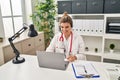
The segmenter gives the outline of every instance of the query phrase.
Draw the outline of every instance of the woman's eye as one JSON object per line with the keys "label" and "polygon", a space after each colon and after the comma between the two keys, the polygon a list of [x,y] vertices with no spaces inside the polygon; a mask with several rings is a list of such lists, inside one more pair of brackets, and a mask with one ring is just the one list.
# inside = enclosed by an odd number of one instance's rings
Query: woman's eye
{"label": "woman's eye", "polygon": [[59,28],[64,28],[62,26]]}

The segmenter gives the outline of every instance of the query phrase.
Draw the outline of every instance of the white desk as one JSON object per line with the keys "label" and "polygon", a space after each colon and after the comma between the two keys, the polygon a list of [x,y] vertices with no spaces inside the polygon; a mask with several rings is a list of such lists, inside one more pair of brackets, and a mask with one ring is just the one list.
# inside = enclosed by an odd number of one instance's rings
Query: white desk
{"label": "white desk", "polygon": [[109,66],[109,67],[113,67],[117,65],[118,64],[99,63],[101,62],[92,62],[94,66],[95,66],[97,70],[100,75],[100,78],[82,79],[76,79],[73,72],[71,64],[70,63],[66,71],[58,70],[44,68],[40,68],[38,65],[37,57],[36,56],[22,55],[22,57],[24,57],[26,61],[24,63],[20,64],[13,64],[12,61],[9,62],[5,64],[0,67],[0,80],[110,80],[109,77],[109,76],[106,69],[105,68]]}

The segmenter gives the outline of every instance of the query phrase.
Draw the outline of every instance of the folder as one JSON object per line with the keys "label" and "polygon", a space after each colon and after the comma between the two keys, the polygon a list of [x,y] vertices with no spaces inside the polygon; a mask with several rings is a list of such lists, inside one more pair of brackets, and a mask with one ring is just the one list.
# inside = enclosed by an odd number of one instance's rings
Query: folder
{"label": "folder", "polygon": [[100,76],[93,65],[91,64],[93,63],[85,63],[81,64],[79,61],[79,63],[73,62],[72,65],[73,70],[76,78],[99,78]]}
{"label": "folder", "polygon": [[83,21],[82,19],[76,19],[76,24],[79,34],[83,34],[82,33]]}
{"label": "folder", "polygon": [[100,34],[104,34],[104,20],[100,19],[99,21],[98,19],[98,33]]}

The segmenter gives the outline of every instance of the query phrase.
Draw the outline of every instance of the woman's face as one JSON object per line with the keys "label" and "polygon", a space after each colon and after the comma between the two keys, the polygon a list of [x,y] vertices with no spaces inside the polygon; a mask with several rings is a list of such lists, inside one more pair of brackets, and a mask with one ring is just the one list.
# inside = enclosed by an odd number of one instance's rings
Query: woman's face
{"label": "woman's face", "polygon": [[66,23],[68,22],[64,23],[61,23],[60,25],[61,31],[65,36],[69,36],[71,33],[72,28],[71,27],[70,23]]}

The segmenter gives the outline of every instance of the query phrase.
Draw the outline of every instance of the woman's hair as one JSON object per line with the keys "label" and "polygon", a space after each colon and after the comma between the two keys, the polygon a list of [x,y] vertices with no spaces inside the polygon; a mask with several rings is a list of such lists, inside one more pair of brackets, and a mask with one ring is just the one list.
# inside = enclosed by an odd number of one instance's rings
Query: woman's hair
{"label": "woman's hair", "polygon": [[62,17],[60,19],[60,24],[63,23],[67,23],[65,22],[70,23],[71,27],[73,27],[73,23],[72,18],[66,13],[68,12],[64,12]]}

